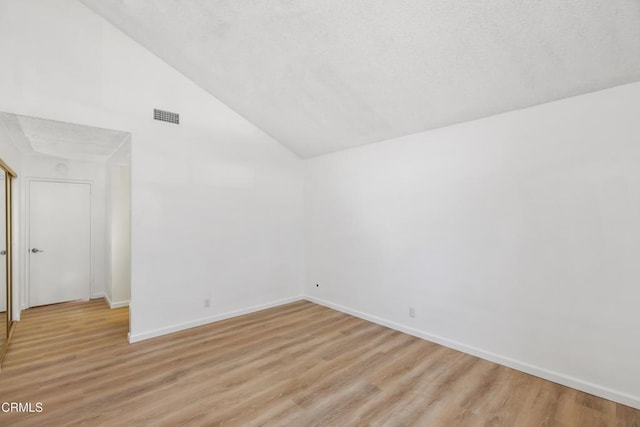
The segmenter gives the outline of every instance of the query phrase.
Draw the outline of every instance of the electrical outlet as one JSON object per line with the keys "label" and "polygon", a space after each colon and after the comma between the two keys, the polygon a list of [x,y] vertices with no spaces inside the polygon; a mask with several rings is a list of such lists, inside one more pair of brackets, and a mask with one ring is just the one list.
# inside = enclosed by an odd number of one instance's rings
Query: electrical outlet
{"label": "electrical outlet", "polygon": [[414,318],[415,318],[415,308],[413,307],[409,307],[409,317]]}
{"label": "electrical outlet", "polygon": [[205,308],[209,308],[210,306],[210,299],[208,298],[204,300],[204,306]]}

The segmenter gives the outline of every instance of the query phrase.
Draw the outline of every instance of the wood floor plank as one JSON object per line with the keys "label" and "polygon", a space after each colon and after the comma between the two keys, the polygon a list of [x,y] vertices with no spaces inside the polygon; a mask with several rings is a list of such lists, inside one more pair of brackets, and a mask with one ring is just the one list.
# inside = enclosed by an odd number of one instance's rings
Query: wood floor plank
{"label": "wood floor plank", "polygon": [[370,425],[375,426],[478,426],[482,425],[525,426],[640,426],[640,411],[485,361],[309,302],[303,301],[128,345],[128,309],[110,310],[102,300],[39,307],[25,311],[15,333],[0,374],[0,401],[43,402],[43,413],[0,413],[0,425],[34,426],[47,425],[111,425],[350,426]]}

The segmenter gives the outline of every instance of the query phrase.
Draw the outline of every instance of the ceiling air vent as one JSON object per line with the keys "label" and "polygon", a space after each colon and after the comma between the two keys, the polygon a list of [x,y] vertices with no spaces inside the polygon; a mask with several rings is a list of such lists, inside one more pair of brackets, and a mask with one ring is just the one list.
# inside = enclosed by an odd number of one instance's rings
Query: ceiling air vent
{"label": "ceiling air vent", "polygon": [[179,124],[179,114],[177,113],[162,110],[158,109],[154,109],[154,119],[156,120],[163,121],[176,124]]}

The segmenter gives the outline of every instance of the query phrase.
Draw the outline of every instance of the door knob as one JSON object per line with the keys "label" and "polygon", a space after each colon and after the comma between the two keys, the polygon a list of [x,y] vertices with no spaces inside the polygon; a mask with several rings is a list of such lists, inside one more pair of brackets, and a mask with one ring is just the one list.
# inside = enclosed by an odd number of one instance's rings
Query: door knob
{"label": "door knob", "polygon": [[5,254],[6,256],[6,250],[0,250],[0,255],[4,256]]}
{"label": "door knob", "polygon": [[33,248],[32,247],[31,252],[35,254],[35,253],[44,252],[44,250],[41,250],[37,248]]}

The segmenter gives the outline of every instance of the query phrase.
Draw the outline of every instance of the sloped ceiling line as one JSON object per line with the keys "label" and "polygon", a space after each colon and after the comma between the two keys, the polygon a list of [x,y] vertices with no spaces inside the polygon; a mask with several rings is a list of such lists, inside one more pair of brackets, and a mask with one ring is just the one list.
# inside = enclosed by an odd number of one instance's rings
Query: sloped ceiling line
{"label": "sloped ceiling line", "polygon": [[586,1],[580,0],[497,1],[457,0],[322,0],[135,0],[81,0],[84,4],[260,128],[304,158],[495,114],[640,80],[640,2],[633,0]]}

